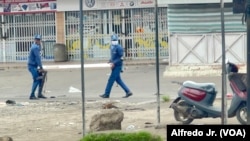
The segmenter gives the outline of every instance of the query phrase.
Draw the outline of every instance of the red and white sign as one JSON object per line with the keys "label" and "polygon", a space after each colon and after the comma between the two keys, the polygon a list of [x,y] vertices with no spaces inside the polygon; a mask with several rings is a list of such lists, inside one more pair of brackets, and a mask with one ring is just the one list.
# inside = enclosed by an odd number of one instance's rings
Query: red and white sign
{"label": "red and white sign", "polygon": [[151,5],[149,6],[154,5],[155,1],[156,0],[140,0],[139,3],[141,5]]}
{"label": "red and white sign", "polygon": [[25,3],[38,2],[45,2],[54,1],[54,2],[57,0],[0,0],[4,3]]}
{"label": "red and white sign", "polygon": [[0,9],[0,13],[4,14],[13,13],[22,13],[43,12],[56,11],[57,7],[57,3],[56,0],[1,0],[0,2],[1,4]]}

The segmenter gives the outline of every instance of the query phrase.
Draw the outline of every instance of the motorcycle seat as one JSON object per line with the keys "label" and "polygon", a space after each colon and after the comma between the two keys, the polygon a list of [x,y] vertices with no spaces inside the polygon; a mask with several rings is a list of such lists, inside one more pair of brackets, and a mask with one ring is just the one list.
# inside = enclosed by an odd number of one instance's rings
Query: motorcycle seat
{"label": "motorcycle seat", "polygon": [[215,83],[199,83],[192,81],[185,81],[183,84],[183,86],[192,88],[202,90],[210,93],[214,93],[215,91]]}

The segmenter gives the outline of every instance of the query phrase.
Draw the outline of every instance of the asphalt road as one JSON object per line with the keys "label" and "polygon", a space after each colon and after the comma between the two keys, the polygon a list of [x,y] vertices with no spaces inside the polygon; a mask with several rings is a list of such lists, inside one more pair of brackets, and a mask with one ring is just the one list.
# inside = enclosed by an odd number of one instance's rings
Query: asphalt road
{"label": "asphalt road", "polygon": [[[55,102],[59,101],[64,102],[72,102],[82,100],[82,95],[84,95],[85,102],[99,101],[104,102],[108,100],[131,104],[142,104],[157,101],[157,88],[156,67],[153,65],[133,65],[125,67],[128,68],[121,74],[124,81],[133,92],[133,96],[126,98],[122,98],[125,94],[121,88],[115,84],[114,85],[109,99],[103,99],[98,96],[103,93],[110,73],[110,68],[105,67],[97,68],[84,68],[84,82],[82,86],[81,79],[81,69],[77,68],[73,69],[48,69],[48,78],[45,87],[47,99],[37,100],[33,100],[32,103],[39,103],[41,101],[48,101]],[[0,70],[0,104],[4,103],[8,100],[13,100],[17,102],[31,102],[29,98],[32,82],[31,76],[27,69],[23,68],[15,69],[6,69]],[[216,76],[212,77],[165,77],[163,76],[166,66],[161,64],[159,67],[159,89],[160,97],[164,96],[168,96],[172,99],[176,98],[179,85],[171,83],[174,81],[178,81],[182,82],[187,80],[191,80],[196,82],[207,83],[207,82],[216,84],[217,94],[217,98],[221,98],[221,77]],[[194,124],[203,124],[208,123],[213,124],[219,124],[221,119],[206,119],[195,120]],[[170,110],[169,114],[162,118],[169,120],[173,118],[164,118],[167,117],[173,117],[172,110]],[[237,123],[236,118],[227,119],[229,124]],[[221,99],[217,99],[214,106],[221,107]],[[169,109],[168,107],[161,107],[162,110]],[[230,87],[227,87],[227,92],[231,92]],[[171,123],[174,121],[166,121],[166,123]],[[83,85],[83,92],[81,90]]]}
{"label": "asphalt road", "polygon": [[[173,81],[181,81],[190,80],[203,83],[210,82],[215,83],[218,93],[217,95],[219,99],[221,96],[221,77],[216,76],[214,77],[208,76],[210,77],[164,77],[163,74],[166,68],[166,65],[159,65],[159,86],[157,83],[156,67],[153,65],[139,65],[135,66],[133,65],[131,66],[126,66],[126,70],[122,73],[122,77],[124,81],[133,92],[133,96],[126,99],[122,98],[125,94],[123,90],[118,86],[114,84],[110,97],[111,100],[119,100],[131,102],[137,102],[156,101],[157,97],[158,85],[159,89],[160,96],[166,95],[173,99],[177,96],[179,85],[171,83]],[[86,101],[100,100],[99,95],[104,93],[104,90],[110,73],[110,69],[106,67],[100,68],[84,68],[83,83],[81,77],[81,69],[77,68],[73,69],[48,69],[48,78],[45,85],[45,89],[46,91],[45,95],[51,99],[50,97],[54,96],[57,100],[62,99],[62,100],[73,99],[81,99],[83,94]],[[23,68],[18,69],[12,69],[0,70],[0,101],[5,101],[8,99],[22,101],[29,101],[28,97],[30,93],[32,82],[31,76],[27,69]],[[228,88],[227,92],[230,92],[229,86]]]}

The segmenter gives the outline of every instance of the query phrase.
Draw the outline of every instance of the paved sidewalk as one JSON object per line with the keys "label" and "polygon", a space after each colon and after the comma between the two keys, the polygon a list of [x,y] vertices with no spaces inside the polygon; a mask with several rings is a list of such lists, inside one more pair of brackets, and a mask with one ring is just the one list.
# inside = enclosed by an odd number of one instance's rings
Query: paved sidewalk
{"label": "paved sidewalk", "polygon": [[[43,65],[48,68],[80,68],[81,66],[81,61],[70,61],[62,62],[46,61],[48,62],[43,62]],[[16,62],[14,63],[9,62],[5,63],[0,63],[0,70],[13,69],[15,69],[26,68],[27,66],[26,62]],[[148,60],[125,60],[124,62],[125,66],[128,65],[154,65],[156,64],[156,60],[150,59],[151,60],[146,59]],[[84,66],[91,67],[91,66],[95,67],[99,65],[99,67],[107,67],[108,65],[106,61],[99,61],[94,60],[96,61],[84,61]],[[159,64],[162,65],[167,65],[168,63],[168,61],[166,60],[161,60],[163,59],[159,60]]]}
{"label": "paved sidewalk", "polygon": [[[169,64],[168,59],[159,59],[159,64],[162,65],[166,66],[164,73],[164,77],[191,77],[212,76],[221,76],[222,74],[222,70],[221,65],[173,65],[169,66]],[[43,65],[45,69],[80,69],[81,67],[81,62],[80,60],[78,61],[69,61],[63,62],[47,61],[43,61]],[[137,59],[139,60],[125,60],[124,63],[125,67],[128,66],[151,65],[156,65],[156,60],[154,59],[147,59],[141,60]],[[10,63],[12,62],[2,63],[0,61],[0,70],[17,69],[26,69],[27,65],[26,62],[20,62]],[[109,67],[109,65],[106,60],[98,60],[88,61],[84,60],[84,68],[98,68]],[[246,72],[246,66],[241,64],[240,66],[239,64],[239,72],[244,73]]]}

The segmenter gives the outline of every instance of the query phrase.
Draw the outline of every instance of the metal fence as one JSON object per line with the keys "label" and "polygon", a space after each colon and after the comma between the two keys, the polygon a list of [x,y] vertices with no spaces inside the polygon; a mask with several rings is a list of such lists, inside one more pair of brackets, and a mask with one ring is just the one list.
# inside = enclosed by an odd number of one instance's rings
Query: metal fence
{"label": "metal fence", "polygon": [[[98,60],[109,59],[110,54],[109,50],[110,44],[110,36],[115,33],[119,35],[119,42],[124,47],[126,59],[146,59],[155,58],[155,19],[154,8],[142,8],[138,9],[129,9],[107,10],[84,11],[84,28],[83,26],[84,34],[84,58],[87,60]],[[53,50],[53,46],[56,42],[56,24],[55,13],[36,13],[32,14],[1,15],[0,38],[1,36],[0,45],[0,62],[14,62],[27,61],[30,46],[33,42],[33,38],[35,34],[42,34],[43,38],[43,48],[42,52],[43,60],[50,61],[54,60]],[[68,58],[70,60],[81,60],[80,51],[79,28],[79,11],[73,11],[69,12],[65,12],[65,43],[67,48]],[[160,50],[159,57],[164,59],[168,54],[167,12],[167,8],[159,8],[158,22],[159,32],[159,46]]]}
{"label": "metal fence", "polygon": [[[125,49],[125,57],[128,59],[146,59],[155,58],[155,21],[154,8],[144,8],[142,9],[130,9],[112,10],[90,11],[84,11],[84,25],[83,29],[84,37],[84,57],[89,60],[100,60],[109,58],[110,36],[115,33],[119,35],[119,41]],[[79,11],[72,11],[70,12],[66,12],[65,16],[66,34],[66,45],[68,49],[69,57],[72,60],[80,60],[79,28]],[[168,54],[167,12],[167,8],[159,8],[159,17],[158,15],[159,23],[159,29],[160,55],[159,53],[160,58],[165,58]]]}
{"label": "metal fence", "polygon": [[47,42],[55,42],[56,38],[55,21],[55,14],[53,13],[38,13],[36,14],[28,14],[6,15],[2,15],[1,18],[2,24],[0,30],[1,37],[0,44],[0,62],[14,62],[27,61],[29,50],[30,47],[33,42],[34,38],[33,40],[35,34],[41,34],[43,37],[43,39],[45,46],[43,49],[43,60],[49,60],[53,59],[51,52],[53,48],[54,47],[50,44],[49,46]]}

